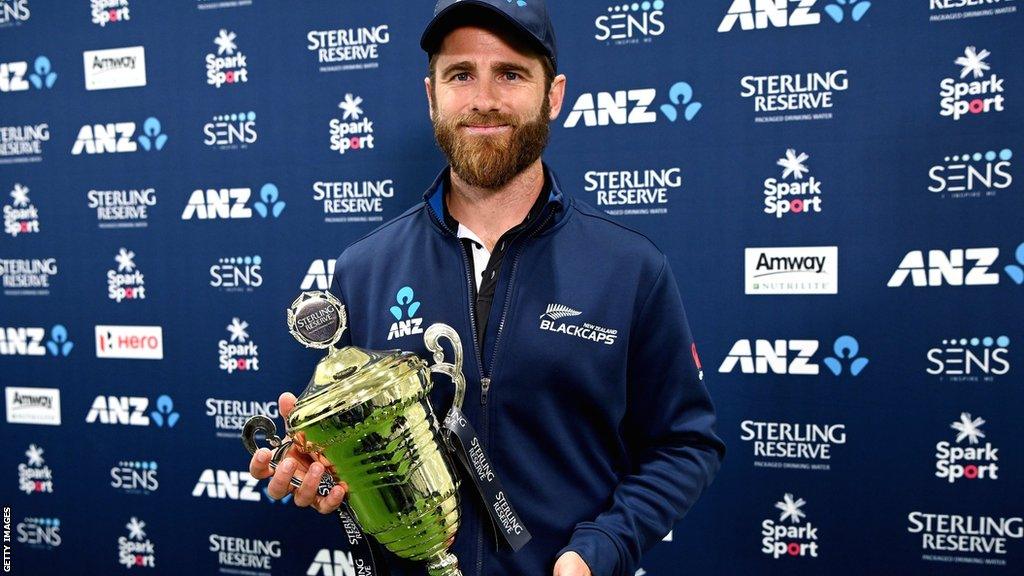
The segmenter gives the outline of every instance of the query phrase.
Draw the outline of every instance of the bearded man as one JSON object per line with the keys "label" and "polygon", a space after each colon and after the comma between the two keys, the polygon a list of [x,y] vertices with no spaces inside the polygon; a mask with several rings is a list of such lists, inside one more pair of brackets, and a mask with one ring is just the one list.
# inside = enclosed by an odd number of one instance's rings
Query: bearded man
{"label": "bearded man", "polygon": [[[351,323],[340,344],[376,349],[401,348],[429,357],[417,327],[443,321],[458,332],[467,349],[463,369],[469,386],[463,408],[532,539],[517,552],[495,544],[494,527],[470,481],[461,483],[462,522],[453,547],[464,575],[634,576],[643,552],[662,539],[691,507],[718,471],[725,447],[714,431],[715,416],[676,283],[665,255],[648,239],[568,195],[541,157],[553,121],[562,108],[567,78],[558,73],[554,33],[543,0],[440,0],[420,42],[430,59],[425,88],[437,142],[450,162],[426,191],[423,202],[349,246],[338,258],[331,292],[347,306]],[[249,463],[252,476],[271,479],[268,492],[277,499],[294,489],[294,503],[328,513],[338,508],[345,495],[344,483],[322,497],[315,491],[324,466],[292,453],[272,472],[269,451],[261,448]],[[424,575],[424,566],[386,556],[393,575]],[[451,405],[451,387],[435,386],[430,397],[436,408]],[[287,392],[280,397],[281,414],[288,417],[296,398]],[[295,471],[308,472],[303,486],[293,489],[288,482]],[[413,330],[393,331],[395,319],[412,321]]]}

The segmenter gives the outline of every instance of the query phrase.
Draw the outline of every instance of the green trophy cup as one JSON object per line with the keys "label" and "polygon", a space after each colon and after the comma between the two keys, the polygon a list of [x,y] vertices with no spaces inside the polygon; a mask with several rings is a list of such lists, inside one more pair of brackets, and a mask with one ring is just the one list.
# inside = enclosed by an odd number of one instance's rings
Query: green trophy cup
{"label": "green trophy cup", "polygon": [[[412,353],[397,350],[373,351],[350,346],[335,348],[348,322],[344,306],[330,292],[303,292],[288,309],[288,329],[301,344],[330,351],[318,362],[311,381],[287,419],[287,439],[282,442],[271,419],[257,415],[247,422],[241,437],[250,454],[256,452],[256,432],[263,432],[274,451],[270,466],[275,467],[292,446],[322,463],[327,471],[321,480],[320,493],[325,495],[338,480],[348,484],[347,506],[359,527],[395,555],[409,560],[426,562],[429,576],[461,576],[456,557],[450,552],[460,521],[458,481],[428,395],[432,387],[431,373],[445,373],[456,385],[454,404],[461,408],[466,386],[462,370],[462,345],[456,332],[445,324],[434,324],[425,331],[425,342],[435,361],[432,367]],[[449,339],[455,354],[454,363],[445,363],[440,339]],[[352,530],[344,510],[341,515],[351,542]],[[292,485],[301,485],[301,477],[292,477]]]}

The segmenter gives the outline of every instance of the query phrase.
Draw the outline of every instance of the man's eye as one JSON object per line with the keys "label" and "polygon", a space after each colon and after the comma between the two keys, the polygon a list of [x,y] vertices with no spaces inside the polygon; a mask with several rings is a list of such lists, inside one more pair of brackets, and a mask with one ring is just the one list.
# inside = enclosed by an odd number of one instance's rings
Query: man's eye
{"label": "man's eye", "polygon": [[469,77],[468,73],[463,72],[456,74],[453,78],[457,81],[462,82],[466,81],[470,78]]}
{"label": "man's eye", "polygon": [[519,79],[520,77],[519,73],[515,72],[506,72],[505,75],[505,79],[511,81],[513,81]]}

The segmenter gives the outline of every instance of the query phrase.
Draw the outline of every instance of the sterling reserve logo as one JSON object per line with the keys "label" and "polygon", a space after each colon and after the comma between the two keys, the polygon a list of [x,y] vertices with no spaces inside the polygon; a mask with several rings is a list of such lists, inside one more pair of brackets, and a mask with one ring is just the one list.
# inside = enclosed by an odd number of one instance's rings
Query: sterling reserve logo
{"label": "sterling reserve logo", "polygon": [[378,25],[326,30],[310,30],[306,36],[308,51],[316,54],[316,59],[319,66],[319,72],[330,72],[379,68],[380,48],[389,43],[391,35],[388,24],[376,24]]}
{"label": "sterling reserve logo", "polygon": [[547,306],[540,318],[539,330],[564,334],[578,338],[610,346],[614,344],[618,336],[618,330],[603,327],[586,322],[581,323],[575,319],[584,313],[563,304],[553,303]]}
{"label": "sterling reserve logo", "polygon": [[825,424],[744,420],[740,425],[742,441],[750,443],[753,448],[754,468],[767,468],[827,471],[831,470],[832,448],[847,444],[846,424]]}
{"label": "sterling reserve logo", "polygon": [[971,564],[987,566],[1006,566],[1009,541],[1024,539],[1024,520],[1019,516],[995,516],[929,513],[913,510],[907,516],[907,533],[920,535],[922,560],[947,563]]}
{"label": "sterling reserve logo", "polygon": [[835,103],[834,98],[837,93],[844,92],[849,88],[848,70],[844,69],[837,69],[824,72],[812,72],[796,74],[750,75],[740,78],[741,97],[754,100],[754,123],[768,123],[813,120],[832,120]]}
{"label": "sterling reserve logo", "polygon": [[682,176],[680,167],[652,168],[640,170],[615,170],[609,171],[589,170],[584,175],[584,191],[596,193],[596,204],[607,214],[616,216],[627,215],[645,215],[668,214],[670,197],[682,187]]}

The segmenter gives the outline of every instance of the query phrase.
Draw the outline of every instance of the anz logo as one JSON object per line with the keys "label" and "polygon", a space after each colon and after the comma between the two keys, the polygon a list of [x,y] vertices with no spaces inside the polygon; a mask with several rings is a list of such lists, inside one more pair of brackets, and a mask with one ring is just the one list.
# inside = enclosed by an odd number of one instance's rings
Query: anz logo
{"label": "anz logo", "polygon": [[386,340],[423,333],[422,318],[415,316],[420,307],[421,303],[415,300],[413,288],[405,286],[396,293],[396,300],[397,304],[390,307],[390,312],[396,321],[392,323]]}

